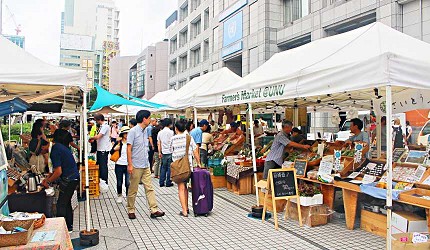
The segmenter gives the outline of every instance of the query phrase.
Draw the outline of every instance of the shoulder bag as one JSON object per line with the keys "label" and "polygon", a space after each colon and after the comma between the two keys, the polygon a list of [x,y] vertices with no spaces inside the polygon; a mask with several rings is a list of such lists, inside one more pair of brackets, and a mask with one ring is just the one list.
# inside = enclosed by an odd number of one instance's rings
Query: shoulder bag
{"label": "shoulder bag", "polygon": [[188,180],[191,175],[191,171],[190,166],[188,155],[189,153],[189,149],[191,138],[189,135],[186,135],[186,151],[185,156],[171,163],[171,179],[176,183],[182,183]]}
{"label": "shoulder bag", "polygon": [[[117,162],[119,159],[121,155],[121,153],[120,153],[122,149],[122,143],[121,141],[117,143],[113,146],[113,147],[111,151],[111,154],[110,160],[114,162]],[[119,145],[120,143],[120,149],[117,151],[114,150],[114,149],[118,143]],[[113,151],[115,152],[112,153],[112,151]]]}

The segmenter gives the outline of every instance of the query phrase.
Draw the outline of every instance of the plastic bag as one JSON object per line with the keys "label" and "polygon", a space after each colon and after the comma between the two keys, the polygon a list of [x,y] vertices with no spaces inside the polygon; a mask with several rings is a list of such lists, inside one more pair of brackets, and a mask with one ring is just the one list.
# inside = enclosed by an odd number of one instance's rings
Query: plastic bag
{"label": "plastic bag", "polygon": [[104,180],[100,179],[100,185],[99,183],[100,187],[100,193],[107,193],[109,190],[108,184],[106,184],[106,182]]}

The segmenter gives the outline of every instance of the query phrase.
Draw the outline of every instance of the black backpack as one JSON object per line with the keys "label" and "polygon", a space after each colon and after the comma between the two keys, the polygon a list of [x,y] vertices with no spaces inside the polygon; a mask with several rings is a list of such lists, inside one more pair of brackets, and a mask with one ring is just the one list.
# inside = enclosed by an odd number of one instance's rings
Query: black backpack
{"label": "black backpack", "polygon": [[399,125],[399,127],[393,127],[393,132],[394,144],[394,148],[404,148],[403,135],[402,129]]}

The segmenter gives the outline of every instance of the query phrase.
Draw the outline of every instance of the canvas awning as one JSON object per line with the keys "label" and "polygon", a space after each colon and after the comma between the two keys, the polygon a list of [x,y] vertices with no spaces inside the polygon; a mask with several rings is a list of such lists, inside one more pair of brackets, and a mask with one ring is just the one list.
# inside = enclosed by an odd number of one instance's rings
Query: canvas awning
{"label": "canvas awning", "polygon": [[11,99],[0,102],[0,117],[8,115],[14,113],[21,113],[26,111],[30,106],[30,105],[21,99],[17,97]]}

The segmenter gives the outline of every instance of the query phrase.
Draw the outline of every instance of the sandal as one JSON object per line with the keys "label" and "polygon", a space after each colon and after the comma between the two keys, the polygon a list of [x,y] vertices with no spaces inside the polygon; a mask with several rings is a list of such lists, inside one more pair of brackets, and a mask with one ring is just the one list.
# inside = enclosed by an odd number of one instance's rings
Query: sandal
{"label": "sandal", "polygon": [[184,215],[182,211],[179,213],[179,215],[184,217],[188,217],[188,214]]}

